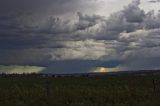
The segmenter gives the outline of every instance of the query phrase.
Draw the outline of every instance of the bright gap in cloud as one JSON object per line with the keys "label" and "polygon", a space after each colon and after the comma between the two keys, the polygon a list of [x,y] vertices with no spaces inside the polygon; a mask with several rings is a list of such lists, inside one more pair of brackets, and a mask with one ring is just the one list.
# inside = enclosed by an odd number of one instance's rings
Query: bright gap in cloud
{"label": "bright gap in cloud", "polygon": [[16,73],[17,74],[30,73],[39,73],[45,69],[45,67],[35,66],[22,66],[14,65],[8,66],[0,65],[0,73],[4,73],[11,74]]}
{"label": "bright gap in cloud", "polygon": [[123,70],[119,67],[113,68],[101,67],[97,67],[95,68],[90,72],[93,72],[98,73],[96,72],[101,73],[114,72],[122,71]]}

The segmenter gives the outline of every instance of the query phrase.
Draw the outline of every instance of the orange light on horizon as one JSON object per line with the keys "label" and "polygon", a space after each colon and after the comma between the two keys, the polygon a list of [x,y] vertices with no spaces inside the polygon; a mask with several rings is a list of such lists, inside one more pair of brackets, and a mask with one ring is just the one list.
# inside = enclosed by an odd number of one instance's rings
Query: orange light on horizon
{"label": "orange light on horizon", "polygon": [[104,67],[100,67],[96,68],[93,72],[102,72],[100,73],[108,72],[108,69]]}
{"label": "orange light on horizon", "polygon": [[98,67],[96,68],[91,72],[98,72],[102,73],[111,72],[115,72],[119,71],[119,68],[110,68],[102,67]]}

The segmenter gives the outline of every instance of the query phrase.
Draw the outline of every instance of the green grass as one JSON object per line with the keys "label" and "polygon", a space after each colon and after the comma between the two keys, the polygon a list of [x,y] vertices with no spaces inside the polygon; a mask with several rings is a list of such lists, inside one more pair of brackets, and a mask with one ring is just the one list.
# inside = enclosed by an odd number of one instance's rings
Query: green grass
{"label": "green grass", "polygon": [[[94,77],[86,78],[88,77],[74,78],[0,78],[0,106],[160,106],[160,76],[131,76],[115,77],[107,76],[105,77]],[[151,79],[155,79],[156,83],[156,88],[154,92],[153,80]]]}

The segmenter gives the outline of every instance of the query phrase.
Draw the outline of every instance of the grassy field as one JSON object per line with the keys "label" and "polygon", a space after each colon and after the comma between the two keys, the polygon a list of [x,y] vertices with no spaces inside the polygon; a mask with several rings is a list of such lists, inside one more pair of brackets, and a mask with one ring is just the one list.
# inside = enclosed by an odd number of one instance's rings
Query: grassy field
{"label": "grassy field", "polygon": [[[24,78],[0,78],[0,106],[160,106],[160,76],[124,76],[118,77],[105,76],[101,77],[95,77],[63,78]],[[152,80],[155,79],[155,82]]]}

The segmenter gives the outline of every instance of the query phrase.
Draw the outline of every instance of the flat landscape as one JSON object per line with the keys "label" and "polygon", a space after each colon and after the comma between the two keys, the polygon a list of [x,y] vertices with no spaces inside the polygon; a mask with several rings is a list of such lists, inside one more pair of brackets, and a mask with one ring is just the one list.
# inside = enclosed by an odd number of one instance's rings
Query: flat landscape
{"label": "flat landscape", "polygon": [[160,75],[154,76],[153,75],[139,76],[126,75],[124,76],[105,76],[83,77],[60,77],[56,78],[48,77],[8,77],[4,78],[4,77],[0,78],[0,106],[160,106]]}

